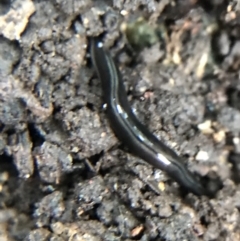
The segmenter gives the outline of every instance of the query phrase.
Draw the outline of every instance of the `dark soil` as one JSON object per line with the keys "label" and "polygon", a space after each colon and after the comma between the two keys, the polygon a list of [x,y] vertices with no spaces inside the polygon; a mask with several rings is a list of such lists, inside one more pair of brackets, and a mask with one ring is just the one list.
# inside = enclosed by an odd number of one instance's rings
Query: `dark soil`
{"label": "dark soil", "polygon": [[[142,240],[183,241],[235,241],[240,240],[240,118],[240,1],[179,0],[174,2],[169,0],[156,1],[152,0],[78,0],[68,1],[64,0],[42,1],[20,0],[10,1],[4,0],[0,4],[0,154],[0,240],[57,241],[70,240],[93,241]],[[102,36],[105,45],[116,59],[126,85],[131,104],[139,118],[163,141],[185,159],[188,168],[199,175],[219,178],[224,185],[213,199],[186,194],[179,186],[164,173],[128,153],[123,143],[119,143],[110,128],[103,108],[101,86],[90,61],[88,48],[90,36]],[[150,47],[146,47],[136,54],[130,48],[121,26],[135,20],[142,16],[150,27],[156,29],[163,24],[163,38]]]}

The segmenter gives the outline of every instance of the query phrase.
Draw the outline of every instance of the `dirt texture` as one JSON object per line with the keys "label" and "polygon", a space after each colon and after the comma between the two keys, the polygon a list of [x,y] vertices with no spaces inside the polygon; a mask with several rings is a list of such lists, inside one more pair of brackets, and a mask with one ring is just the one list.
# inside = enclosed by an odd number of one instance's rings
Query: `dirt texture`
{"label": "dirt texture", "polygon": [[[112,241],[129,240],[149,241],[153,240],[166,241],[240,241],[240,74],[240,2],[236,0],[177,0],[71,0],[34,1],[28,0],[2,0],[0,4],[0,213],[0,241],[65,241]],[[184,193],[179,186],[164,173],[130,154],[123,143],[119,143],[109,126],[103,107],[101,86],[91,63],[89,52],[89,38],[102,35],[103,41],[118,63],[132,107],[141,121],[164,142],[185,158],[185,163],[190,170],[201,176],[219,177],[224,187],[211,199]],[[156,29],[163,24],[162,39],[134,55],[121,26],[139,18],[144,18],[151,28]]]}

